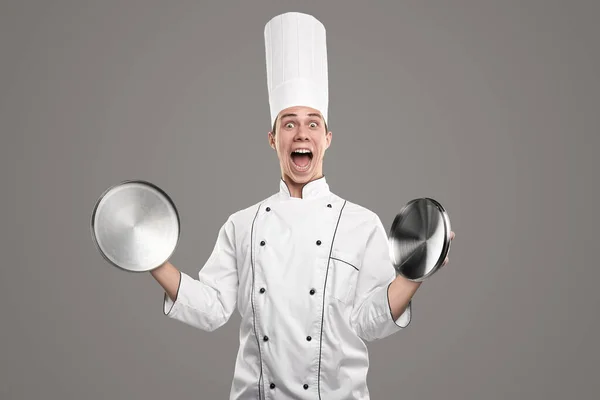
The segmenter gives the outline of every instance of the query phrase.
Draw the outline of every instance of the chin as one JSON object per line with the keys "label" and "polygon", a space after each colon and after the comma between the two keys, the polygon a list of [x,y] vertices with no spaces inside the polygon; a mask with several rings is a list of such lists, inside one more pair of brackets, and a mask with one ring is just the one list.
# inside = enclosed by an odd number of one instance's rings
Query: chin
{"label": "chin", "polygon": [[299,184],[303,184],[308,182],[312,180],[314,175],[314,171],[312,169],[302,173],[292,170],[287,172],[286,175],[294,182]]}
{"label": "chin", "polygon": [[294,176],[291,177],[294,182],[302,184],[307,183],[311,180],[312,180],[312,175],[308,175],[304,176],[300,176],[302,177]]}

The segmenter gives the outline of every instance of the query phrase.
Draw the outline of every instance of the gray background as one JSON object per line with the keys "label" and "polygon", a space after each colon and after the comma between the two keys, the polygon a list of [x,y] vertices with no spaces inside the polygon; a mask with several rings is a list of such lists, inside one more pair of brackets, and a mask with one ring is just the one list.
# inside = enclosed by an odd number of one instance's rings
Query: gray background
{"label": "gray background", "polygon": [[411,199],[429,195],[447,207],[456,235],[447,266],[422,285],[414,298],[413,319],[409,329],[370,345],[369,386],[373,399],[536,399],[595,398],[600,390],[598,337],[600,296],[596,288],[600,275],[597,264],[599,112],[599,3],[595,1],[399,1],[380,3],[337,1],[306,2],[256,1],[235,3],[190,1],[12,1],[0,3],[0,83],[1,273],[0,288],[1,320],[0,399],[227,399],[238,345],[238,313],[217,332],[207,333],[168,319],[162,312],[163,291],[149,274],[126,273],[105,263],[92,242],[89,225],[93,204],[106,188],[125,179],[147,179],[170,193],[182,215],[182,237],[172,263],[193,277],[208,258],[220,226],[229,215],[278,191],[279,167],[275,152],[268,145],[269,116],[263,40],[264,23],[281,12],[300,11],[313,14],[327,26],[330,76],[330,126],[334,136],[323,167],[333,192],[377,212],[388,229],[396,213]]}

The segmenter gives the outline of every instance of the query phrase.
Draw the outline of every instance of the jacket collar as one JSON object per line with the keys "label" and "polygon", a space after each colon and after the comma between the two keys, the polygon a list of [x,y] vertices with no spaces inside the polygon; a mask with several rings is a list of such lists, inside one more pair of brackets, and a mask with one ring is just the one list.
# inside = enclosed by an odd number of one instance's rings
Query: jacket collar
{"label": "jacket collar", "polygon": [[285,181],[280,177],[280,188],[279,193],[281,197],[288,199],[300,200],[305,199],[311,199],[316,198],[330,194],[329,186],[324,175],[322,177],[311,181],[305,184],[302,189],[302,198],[295,198],[291,196],[289,189]]}

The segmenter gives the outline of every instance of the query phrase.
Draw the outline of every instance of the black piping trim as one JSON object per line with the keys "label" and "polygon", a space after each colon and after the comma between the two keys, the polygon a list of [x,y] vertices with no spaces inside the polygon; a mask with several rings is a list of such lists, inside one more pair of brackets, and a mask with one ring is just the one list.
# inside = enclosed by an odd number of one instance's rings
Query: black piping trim
{"label": "black piping trim", "polygon": [[329,255],[324,286],[323,295],[323,302],[321,323],[320,338],[319,358],[318,371],[318,389],[319,399],[321,399],[320,384],[320,373],[321,365],[322,349],[323,327],[324,316],[325,308],[326,290],[327,280],[329,268],[333,246],[335,238],[343,210],[346,204],[345,200],[341,208],[336,226],[331,243],[330,253]]}
{"label": "black piping trim", "polygon": [[359,269],[355,266],[348,262],[334,257],[330,257],[330,258],[344,263],[349,265],[358,271]]}
{"label": "black piping trim", "polygon": [[[255,286],[255,269],[254,260],[253,243],[254,223],[262,206],[262,202],[258,207],[254,218],[252,223],[250,241],[251,239],[251,254],[252,276],[252,289],[251,300],[253,316],[253,327],[256,339],[259,352],[260,368],[260,374],[258,383],[259,399],[260,400],[261,398],[261,383],[263,379],[262,356],[261,352],[260,343],[256,329],[256,319],[254,302]],[[264,392],[264,386],[263,389]]]}
{"label": "black piping trim", "polygon": [[170,313],[174,306],[176,301],[177,301],[180,288],[182,279],[181,272],[180,270],[179,272],[179,281],[178,286],[175,297],[175,300],[174,300],[172,305],[168,312],[165,313],[164,310],[164,306],[166,302],[167,296],[166,290],[164,293],[163,304],[163,313],[164,315],[168,315]]}

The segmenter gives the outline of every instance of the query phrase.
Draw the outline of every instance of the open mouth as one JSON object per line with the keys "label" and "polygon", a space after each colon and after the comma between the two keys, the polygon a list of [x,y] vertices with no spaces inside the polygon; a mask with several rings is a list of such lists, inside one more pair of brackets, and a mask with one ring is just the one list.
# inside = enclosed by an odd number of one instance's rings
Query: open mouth
{"label": "open mouth", "polygon": [[312,158],[313,160],[313,155],[311,151],[307,149],[299,149],[291,152],[291,159],[293,164],[298,171],[302,172],[308,170],[311,164]]}

